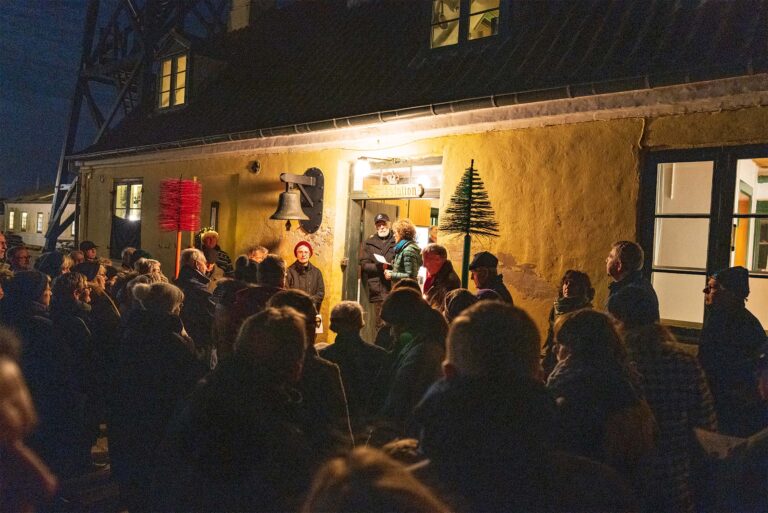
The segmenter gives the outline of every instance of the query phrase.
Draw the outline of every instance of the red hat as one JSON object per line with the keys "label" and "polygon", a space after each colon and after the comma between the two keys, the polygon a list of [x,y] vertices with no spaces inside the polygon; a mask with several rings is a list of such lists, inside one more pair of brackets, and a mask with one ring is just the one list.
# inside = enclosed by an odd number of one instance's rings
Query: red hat
{"label": "red hat", "polygon": [[297,251],[300,246],[306,246],[308,249],[310,253],[310,257],[312,257],[314,253],[313,249],[310,243],[306,241],[301,241],[295,245],[293,252],[294,252],[294,256],[297,256]]}

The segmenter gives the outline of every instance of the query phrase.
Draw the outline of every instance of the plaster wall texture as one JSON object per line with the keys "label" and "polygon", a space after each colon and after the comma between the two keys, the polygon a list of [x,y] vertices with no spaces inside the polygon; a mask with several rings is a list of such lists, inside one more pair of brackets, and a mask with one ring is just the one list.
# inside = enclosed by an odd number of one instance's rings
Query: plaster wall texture
{"label": "plaster wall texture", "polygon": [[[202,155],[178,161],[167,161],[161,153],[154,162],[145,155],[135,164],[128,158],[103,164],[93,161],[85,167],[87,189],[84,236],[104,247],[109,243],[111,195],[115,178],[144,177],[142,245],[162,262],[168,274],[173,270],[174,234],[157,232],[156,223],[159,183],[162,177],[195,176],[203,183],[203,224],[207,225],[210,200],[221,201],[220,222],[223,248],[234,257],[252,243],[261,244],[293,263],[292,246],[301,239],[309,240],[316,252],[312,262],[322,270],[326,281],[326,296],[322,314],[327,321],[329,308],[340,300],[343,274],[340,264],[344,252],[350,164],[360,155],[390,157],[442,156],[444,177],[440,206],[444,210],[465,168],[474,159],[501,226],[501,238],[473,241],[472,252],[489,250],[500,258],[500,270],[517,304],[528,311],[543,331],[561,275],[570,267],[588,272],[597,292],[595,306],[602,307],[609,281],[603,263],[613,241],[635,238],[641,150],[768,142],[768,108],[758,107],[742,110],[652,118],[627,118],[419,139],[415,132],[408,143],[389,148],[351,149],[256,151]],[[319,232],[307,236],[295,228],[285,233],[284,222],[268,220],[276,207],[278,194],[285,189],[279,180],[280,172],[301,173],[313,166],[325,172],[324,218]],[[457,268],[461,261],[461,239],[440,236]],[[248,164],[258,158],[262,170],[257,176],[248,172]]]}

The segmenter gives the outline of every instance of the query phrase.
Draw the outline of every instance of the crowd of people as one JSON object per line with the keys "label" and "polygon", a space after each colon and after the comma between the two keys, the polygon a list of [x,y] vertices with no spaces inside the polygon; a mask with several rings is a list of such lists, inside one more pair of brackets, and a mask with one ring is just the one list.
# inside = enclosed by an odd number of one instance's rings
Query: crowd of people
{"label": "crowd of people", "polygon": [[[98,256],[98,246],[83,240],[78,251],[44,253],[33,264],[27,247],[6,248],[4,235],[0,240],[0,511],[28,511],[55,505],[58,482],[93,472],[92,446],[106,427],[111,468],[127,511],[533,511],[668,512],[765,510],[767,470],[764,430],[768,427],[768,342],[761,323],[744,306],[750,291],[748,271],[738,266],[712,274],[704,291],[707,308],[697,357],[682,348],[660,322],[658,297],[642,272],[643,251],[635,242],[614,243],[605,262],[611,282],[605,308],[594,306],[595,291],[586,272],[569,269],[562,278],[543,342],[533,319],[516,305],[498,270],[499,258],[486,251],[474,255],[469,267],[476,291],[463,288],[444,247],[435,241],[419,249],[413,223],[376,215],[376,232],[361,245],[360,272],[376,315],[367,320],[359,303],[345,300],[331,306],[329,329],[336,334],[333,344],[316,343],[319,310],[325,298],[323,274],[310,261],[315,251],[308,241],[297,243],[292,264],[261,246],[251,247],[232,264],[213,231],[202,234],[200,247],[182,250],[178,276],[170,279],[146,250],[126,248],[119,267]],[[696,429],[739,437],[758,435],[732,486],[715,486],[722,477],[695,440]],[[376,340],[365,341],[359,333],[367,321],[377,325]]]}

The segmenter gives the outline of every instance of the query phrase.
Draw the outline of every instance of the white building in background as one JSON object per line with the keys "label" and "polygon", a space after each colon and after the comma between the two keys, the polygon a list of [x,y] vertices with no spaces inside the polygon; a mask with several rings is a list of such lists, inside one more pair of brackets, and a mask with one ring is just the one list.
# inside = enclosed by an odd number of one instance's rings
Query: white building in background
{"label": "white building in background", "polygon": [[[1,225],[4,232],[20,236],[24,243],[31,247],[42,247],[45,243],[45,234],[48,228],[53,192],[44,192],[40,191],[19,197],[4,200],[4,214]],[[72,243],[74,239],[74,222],[69,229],[59,238],[59,243]],[[74,200],[67,205],[63,217],[66,218],[75,208]]]}

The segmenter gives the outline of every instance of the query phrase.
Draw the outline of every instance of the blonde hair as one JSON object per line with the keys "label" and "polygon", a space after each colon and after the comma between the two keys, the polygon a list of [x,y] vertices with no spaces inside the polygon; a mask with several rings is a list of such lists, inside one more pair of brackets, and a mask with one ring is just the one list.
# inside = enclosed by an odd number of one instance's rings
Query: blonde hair
{"label": "blonde hair", "polygon": [[399,235],[401,239],[410,240],[414,240],[416,236],[416,227],[409,219],[405,218],[404,219],[400,219],[395,222],[392,227],[393,231]]}
{"label": "blonde hair", "polygon": [[219,235],[217,231],[213,230],[208,230],[201,235],[201,241],[205,241],[208,238],[214,237],[218,239]]}
{"label": "blonde hair", "polygon": [[441,513],[451,511],[428,488],[414,477],[404,466],[377,449],[365,447],[356,448],[346,457],[341,457],[330,460],[316,473],[308,496],[302,508],[302,513],[323,512],[391,511],[411,511]]}

